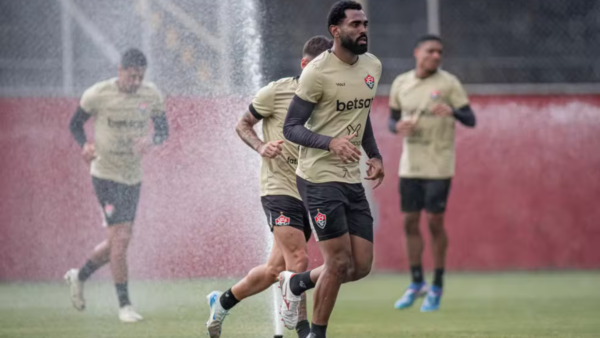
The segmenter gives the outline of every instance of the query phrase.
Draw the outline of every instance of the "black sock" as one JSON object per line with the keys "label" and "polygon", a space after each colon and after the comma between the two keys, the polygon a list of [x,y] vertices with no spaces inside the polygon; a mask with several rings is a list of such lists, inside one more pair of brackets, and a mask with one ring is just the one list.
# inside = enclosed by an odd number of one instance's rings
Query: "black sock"
{"label": "black sock", "polygon": [[81,281],[86,281],[95,271],[101,267],[102,266],[95,263],[90,260],[89,259],[79,271],[78,275],[78,279]]}
{"label": "black sock", "polygon": [[240,301],[236,299],[236,298],[231,291],[231,289],[229,289],[221,295],[220,300],[221,306],[226,310],[233,308],[236,304],[240,302]]}
{"label": "black sock", "polygon": [[435,286],[441,288],[443,287],[443,282],[444,268],[436,268],[434,273],[434,277],[433,284]]}
{"label": "black sock", "polygon": [[307,290],[309,290],[315,287],[315,283],[312,282],[310,276],[310,270],[305,272],[296,274],[291,278],[290,283],[290,287],[291,291],[294,295],[299,296]]}
{"label": "black sock", "polygon": [[417,265],[415,266],[411,266],[410,268],[411,272],[412,280],[413,283],[420,284],[424,282],[423,274],[423,270],[421,265]]}
{"label": "black sock", "polygon": [[311,334],[312,334],[311,338],[326,338],[326,333],[327,325],[319,325],[312,323],[311,326]]}
{"label": "black sock", "polygon": [[298,322],[296,327],[296,331],[298,335],[298,338],[307,338],[310,333],[310,326],[308,321],[307,320],[303,320]]}
{"label": "black sock", "polygon": [[123,282],[125,283],[119,283],[115,284],[120,307],[125,307],[123,306],[131,305],[129,298],[128,290],[128,286],[127,282]]}

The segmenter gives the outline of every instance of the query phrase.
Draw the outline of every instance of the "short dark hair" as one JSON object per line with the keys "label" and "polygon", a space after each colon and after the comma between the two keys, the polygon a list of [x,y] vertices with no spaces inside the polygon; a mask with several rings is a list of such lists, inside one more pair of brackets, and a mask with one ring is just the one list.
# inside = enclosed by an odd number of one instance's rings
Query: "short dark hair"
{"label": "short dark hair", "polygon": [[333,41],[325,36],[314,36],[306,42],[303,48],[303,56],[315,57],[319,55],[333,46]]}
{"label": "short dark hair", "polygon": [[427,35],[423,35],[417,39],[415,46],[415,47],[419,47],[422,43],[429,41],[436,41],[442,44],[443,44],[443,42],[440,36],[433,34],[425,34]]}
{"label": "short dark hair", "polygon": [[351,10],[362,10],[362,5],[355,1],[337,1],[331,8],[328,15],[327,29],[333,25],[339,25],[346,17],[345,11],[350,9]]}
{"label": "short dark hair", "polygon": [[147,67],[147,60],[145,55],[140,50],[135,48],[127,49],[122,55],[121,62],[121,68],[125,69],[133,67]]}

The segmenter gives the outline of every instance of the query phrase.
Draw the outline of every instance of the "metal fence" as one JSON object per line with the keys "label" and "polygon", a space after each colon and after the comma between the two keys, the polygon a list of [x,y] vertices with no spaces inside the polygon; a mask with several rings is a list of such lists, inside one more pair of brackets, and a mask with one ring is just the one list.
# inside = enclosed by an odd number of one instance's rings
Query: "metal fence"
{"label": "metal fence", "polygon": [[[43,95],[77,95],[94,82],[115,75],[120,52],[129,47],[140,47],[150,58],[149,77],[169,94],[197,96],[247,94],[268,81],[298,73],[303,43],[314,34],[328,35],[326,24],[327,11],[336,0],[133,0],[129,1],[115,0],[92,1],[78,0],[1,0],[0,9],[0,95],[38,96]],[[426,32],[439,32],[445,41],[446,53],[444,68],[452,72],[477,91],[498,93],[528,90],[534,92],[600,92],[600,0],[362,0],[371,22],[369,49],[383,61],[384,71],[380,86],[382,95],[396,75],[413,67],[412,53],[415,39]]]}

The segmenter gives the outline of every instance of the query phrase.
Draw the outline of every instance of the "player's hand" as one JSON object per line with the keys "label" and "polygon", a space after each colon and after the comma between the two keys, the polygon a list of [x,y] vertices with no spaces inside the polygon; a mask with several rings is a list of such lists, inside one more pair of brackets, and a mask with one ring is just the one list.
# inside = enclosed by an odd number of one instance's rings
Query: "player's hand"
{"label": "player's hand", "polygon": [[356,162],[360,160],[361,153],[359,149],[354,146],[350,141],[353,138],[357,136],[356,132],[350,135],[332,139],[329,145],[329,150],[339,157],[343,162],[343,163]]}
{"label": "player's hand", "polygon": [[365,162],[368,166],[367,173],[368,177],[365,177],[366,180],[370,180],[377,181],[373,188],[374,189],[378,187],[382,182],[384,178],[384,170],[382,161],[378,158],[372,158]]}
{"label": "player's hand", "polygon": [[263,157],[267,158],[272,159],[282,154],[282,145],[284,141],[283,140],[279,140],[277,141],[273,141],[265,143],[258,147],[257,152]]}
{"label": "player's hand", "polygon": [[91,163],[96,157],[95,149],[95,145],[92,143],[88,143],[86,142],[83,147],[82,150],[82,155],[84,159],[87,163]]}
{"label": "player's hand", "polygon": [[135,141],[133,148],[134,152],[140,155],[144,155],[148,153],[153,149],[154,145],[152,141],[148,138],[147,137],[143,137]]}
{"label": "player's hand", "polygon": [[431,110],[432,113],[437,116],[442,117],[446,117],[453,116],[453,110],[449,105],[442,103],[434,106]]}
{"label": "player's hand", "polygon": [[412,120],[402,120],[397,122],[396,127],[397,132],[405,136],[409,136],[413,134],[416,128],[416,123]]}

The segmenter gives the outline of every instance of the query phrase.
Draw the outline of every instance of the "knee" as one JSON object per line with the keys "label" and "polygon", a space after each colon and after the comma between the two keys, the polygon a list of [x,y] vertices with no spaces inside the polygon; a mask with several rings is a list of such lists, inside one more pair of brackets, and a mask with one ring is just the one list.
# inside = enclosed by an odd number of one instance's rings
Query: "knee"
{"label": "knee", "polygon": [[341,282],[346,281],[349,274],[353,274],[352,271],[353,271],[350,254],[340,254],[330,259],[325,263],[327,272]]}
{"label": "knee", "polygon": [[365,264],[358,266],[354,265],[354,272],[353,281],[359,280],[363,278],[364,278],[370,274],[372,265],[370,262],[369,264]]}
{"label": "knee", "polygon": [[445,233],[444,222],[444,218],[443,214],[433,214],[428,216],[428,222],[429,228],[431,235],[435,237],[444,235]]}
{"label": "knee", "polygon": [[291,256],[292,260],[289,264],[291,269],[291,271],[299,272],[303,272],[307,270],[309,262],[309,260],[307,252],[303,249],[298,249],[293,252]]}
{"label": "knee", "polygon": [[409,236],[416,236],[420,235],[419,222],[419,217],[418,215],[406,214],[404,217],[404,226],[405,234]]}
{"label": "knee", "polygon": [[266,270],[265,272],[268,278],[275,281],[278,277],[281,272],[285,270],[285,265],[281,264],[283,265],[267,265]]}

